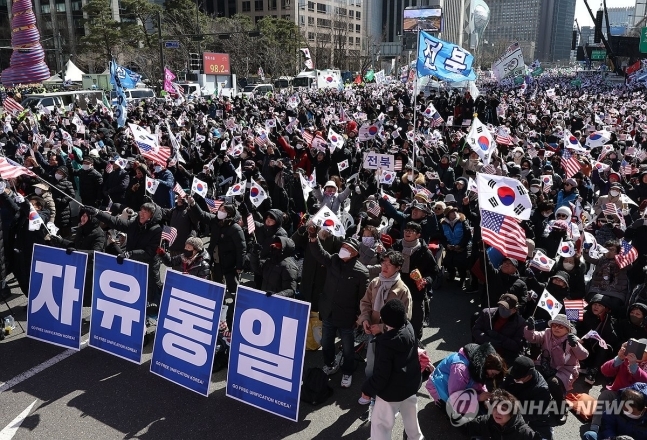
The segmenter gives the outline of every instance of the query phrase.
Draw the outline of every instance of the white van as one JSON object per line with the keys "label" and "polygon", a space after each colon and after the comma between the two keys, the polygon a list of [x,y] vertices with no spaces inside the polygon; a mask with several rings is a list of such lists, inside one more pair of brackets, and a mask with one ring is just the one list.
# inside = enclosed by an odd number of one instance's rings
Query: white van
{"label": "white van", "polygon": [[268,93],[274,93],[274,86],[271,84],[251,84],[253,85],[248,85],[244,87],[244,89],[239,93],[240,97],[245,97],[249,99],[253,96],[264,96]]}
{"label": "white van", "polygon": [[103,101],[105,95],[102,90],[80,90],[78,91],[59,92],[47,93],[27,94],[21,103],[24,108],[33,107],[41,107],[52,111],[56,108],[68,108],[70,104],[74,102],[83,110],[87,109],[88,104],[96,106],[98,101]]}
{"label": "white van", "polygon": [[[124,90],[125,95],[127,103],[136,103],[141,100],[150,99],[148,98],[156,99],[155,90],[148,88],[137,88],[135,89],[128,89]],[[111,103],[113,106],[117,104],[117,96],[116,91],[112,90],[110,93]]]}

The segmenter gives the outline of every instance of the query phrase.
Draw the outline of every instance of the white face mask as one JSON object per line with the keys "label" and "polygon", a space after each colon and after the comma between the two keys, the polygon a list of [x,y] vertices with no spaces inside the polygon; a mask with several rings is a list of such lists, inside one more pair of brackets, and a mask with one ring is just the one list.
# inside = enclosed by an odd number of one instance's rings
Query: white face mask
{"label": "white face mask", "polygon": [[629,411],[623,411],[623,414],[627,417],[635,420],[641,418],[643,415],[642,411],[640,414],[636,415]]}
{"label": "white face mask", "polygon": [[346,249],[345,248],[341,248],[338,255],[342,259],[346,259],[351,257],[351,253]]}
{"label": "white face mask", "polygon": [[620,193],[619,191],[613,190],[614,191],[609,191],[609,195],[612,197],[618,197]]}
{"label": "white face mask", "polygon": [[42,190],[41,188],[35,188],[35,192],[37,195],[41,195],[43,191]]}
{"label": "white face mask", "polygon": [[567,262],[563,263],[563,267],[568,271],[572,270],[575,266],[573,263],[565,263]]}
{"label": "white face mask", "polygon": [[540,190],[540,188],[533,186],[531,186],[530,189],[531,192],[534,193],[538,193]]}
{"label": "white face mask", "polygon": [[88,170],[90,169],[90,165],[86,164],[83,164],[82,167],[83,170]]}
{"label": "white face mask", "polygon": [[362,242],[365,246],[370,247],[372,247],[373,246],[375,242],[375,238],[373,237],[362,237]]}
{"label": "white face mask", "polygon": [[62,180],[64,176],[60,174],[55,174],[56,181],[57,180]]}
{"label": "white face mask", "polygon": [[227,213],[222,211],[218,211],[217,214],[217,218],[222,220],[223,219],[227,218]]}
{"label": "white face mask", "polygon": [[158,165],[159,166],[155,166],[154,170],[157,174],[158,173],[162,170],[162,167]]}

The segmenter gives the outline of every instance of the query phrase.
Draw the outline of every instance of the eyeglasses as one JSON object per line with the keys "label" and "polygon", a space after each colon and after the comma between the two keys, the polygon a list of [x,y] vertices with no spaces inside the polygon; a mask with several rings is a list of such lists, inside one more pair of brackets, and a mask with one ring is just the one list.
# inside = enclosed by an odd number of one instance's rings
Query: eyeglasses
{"label": "eyeglasses", "polygon": [[418,231],[414,229],[403,229],[404,233],[418,233]]}
{"label": "eyeglasses", "polygon": [[565,214],[558,214],[557,213],[556,218],[568,218],[569,216]]}

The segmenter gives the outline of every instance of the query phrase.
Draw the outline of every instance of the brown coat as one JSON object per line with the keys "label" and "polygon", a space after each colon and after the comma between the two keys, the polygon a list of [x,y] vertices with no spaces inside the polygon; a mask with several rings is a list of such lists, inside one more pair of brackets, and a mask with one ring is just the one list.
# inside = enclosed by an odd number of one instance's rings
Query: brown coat
{"label": "brown coat", "polygon": [[[380,323],[380,311],[373,310],[374,299],[380,284],[380,279],[377,277],[370,281],[365,294],[360,301],[360,314],[357,323],[361,327],[364,320],[368,320],[372,324],[376,324]],[[398,299],[402,301],[407,311],[407,318],[411,319],[412,308],[411,305],[411,295],[409,289],[400,278],[392,287],[384,301],[385,303],[392,299]]]}

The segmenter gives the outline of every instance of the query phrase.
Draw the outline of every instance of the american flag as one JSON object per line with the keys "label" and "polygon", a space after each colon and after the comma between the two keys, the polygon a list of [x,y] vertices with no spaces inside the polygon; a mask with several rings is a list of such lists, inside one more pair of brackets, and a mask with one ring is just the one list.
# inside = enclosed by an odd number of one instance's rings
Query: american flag
{"label": "american flag", "polygon": [[402,160],[395,160],[394,170],[397,171],[401,171],[402,169],[403,164]]}
{"label": "american flag", "polygon": [[186,194],[185,192],[177,182],[176,182],[173,189],[173,192],[177,193],[181,198],[186,198]]}
{"label": "american flag", "polygon": [[217,213],[220,207],[224,202],[225,201],[219,200],[215,200],[207,198],[205,198],[205,201],[207,205],[210,212],[215,214],[216,213]]}
{"label": "american flag", "polygon": [[249,234],[253,234],[255,231],[255,223],[252,214],[248,214],[247,219],[247,226],[248,232]]}
{"label": "american flag", "polygon": [[603,207],[602,212],[606,215],[616,216],[617,214],[617,208],[615,204],[613,203],[606,203]]}
{"label": "american flag", "polygon": [[496,249],[506,257],[512,258],[521,261],[525,261],[528,253],[525,232],[520,226],[514,218],[485,210],[481,210],[481,224],[483,241]]}
{"label": "american flag", "polygon": [[255,145],[256,145],[260,147],[266,145],[268,142],[267,134],[263,133],[255,137],[254,140]]}
{"label": "american flag", "polygon": [[621,163],[621,170],[624,175],[631,175],[632,173],[632,167],[631,163],[626,161],[627,160],[623,160]]}
{"label": "american flag", "polygon": [[109,161],[105,168],[105,173],[108,174],[112,172],[113,170],[113,164],[110,162]]}
{"label": "american flag", "polygon": [[620,253],[614,257],[620,269],[623,269],[631,264],[637,259],[638,255],[638,251],[630,244],[624,240],[622,240]]}
{"label": "american flag", "polygon": [[367,212],[371,214],[376,217],[380,216],[381,210],[381,209],[378,203],[374,201],[370,201],[367,206]]}
{"label": "american flag", "polygon": [[581,166],[577,159],[571,152],[569,149],[564,149],[562,153],[561,165],[565,172],[566,177],[569,178],[581,170]]}
{"label": "american flag", "polygon": [[311,145],[314,138],[314,135],[313,135],[309,132],[305,130],[301,132],[301,135],[302,137],[307,144],[307,146],[310,146]]}
{"label": "american flag", "polygon": [[177,229],[173,227],[167,226],[163,226],[161,237],[162,240],[166,240],[169,242],[169,246],[173,244],[173,243],[177,237]]}
{"label": "american flag", "polygon": [[482,173],[487,174],[496,175],[496,169],[493,165],[489,164],[488,165],[484,165],[481,170]]}
{"label": "american flag", "polygon": [[4,109],[13,114],[22,112],[24,109],[20,104],[11,97],[8,97],[4,99],[3,104]]}
{"label": "american flag", "polygon": [[148,159],[157,164],[161,165],[166,166],[167,162],[171,155],[171,149],[167,147],[160,147],[156,153],[152,148],[147,150],[143,143],[136,143],[139,149],[142,156]]}
{"label": "american flag", "polygon": [[574,300],[570,300],[564,299],[563,304],[564,302],[565,313],[569,321],[582,321],[584,314],[584,310],[587,305],[586,301],[582,299]]}
{"label": "american flag", "polygon": [[436,111],[433,115],[432,115],[430,123],[431,127],[437,127],[441,125],[445,122],[441,115]]}
{"label": "american flag", "polygon": [[16,178],[22,175],[36,176],[32,171],[31,171],[25,167],[20,165],[12,160],[7,158],[0,157],[0,176],[4,179],[9,179]]}

